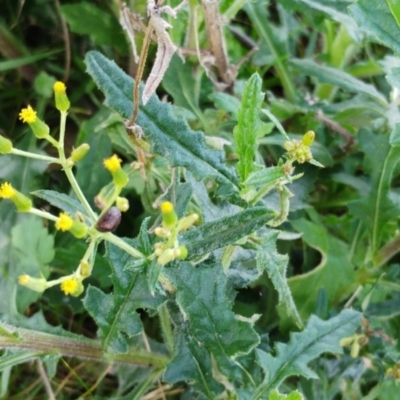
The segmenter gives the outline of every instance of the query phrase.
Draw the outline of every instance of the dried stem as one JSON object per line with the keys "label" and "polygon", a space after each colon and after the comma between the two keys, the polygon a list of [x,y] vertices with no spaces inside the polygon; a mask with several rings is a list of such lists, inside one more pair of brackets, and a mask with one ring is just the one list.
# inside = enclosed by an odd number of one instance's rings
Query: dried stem
{"label": "dried stem", "polygon": [[215,66],[220,77],[225,84],[229,87],[233,85],[236,75],[235,70],[229,63],[227,55],[225,41],[222,29],[222,18],[219,12],[219,2],[216,0],[202,0],[202,5],[204,12],[207,33],[210,43],[211,51],[215,58]]}

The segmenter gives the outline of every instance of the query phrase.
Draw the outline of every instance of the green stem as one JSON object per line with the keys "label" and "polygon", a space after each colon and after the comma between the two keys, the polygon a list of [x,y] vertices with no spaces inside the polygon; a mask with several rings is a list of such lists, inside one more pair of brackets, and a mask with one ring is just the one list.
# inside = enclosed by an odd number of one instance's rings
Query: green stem
{"label": "green stem", "polygon": [[60,160],[56,158],[38,154],[32,153],[14,148],[11,150],[11,154],[27,157],[44,161],[51,163],[56,163],[60,164]]}
{"label": "green stem", "polygon": [[49,213],[35,208],[31,208],[29,211],[29,213],[36,215],[49,220],[55,221],[59,220],[57,219],[59,218]]}
{"label": "green stem", "polygon": [[125,251],[129,254],[136,258],[147,258],[143,254],[136,249],[132,247],[120,238],[114,235],[110,232],[99,235],[101,238],[115,245]]}
{"label": "green stem", "polygon": [[67,162],[64,149],[64,143],[65,131],[67,112],[61,112],[60,127],[59,147],[58,148],[61,164],[73,190],[81,203],[85,209],[89,217],[94,221],[96,220],[96,215],[93,211],[83,193],[80,188],[79,184],[77,182],[70,166],[67,165]]}
{"label": "green stem", "polygon": [[237,13],[248,1],[249,0],[235,0],[223,14],[224,20],[229,21],[234,17]]}

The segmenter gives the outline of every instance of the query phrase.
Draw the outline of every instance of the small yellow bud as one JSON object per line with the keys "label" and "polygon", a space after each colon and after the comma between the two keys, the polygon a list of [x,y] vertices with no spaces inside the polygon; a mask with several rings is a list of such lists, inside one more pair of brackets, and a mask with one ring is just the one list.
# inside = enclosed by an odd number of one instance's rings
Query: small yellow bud
{"label": "small yellow bud", "polygon": [[68,98],[66,94],[66,88],[65,84],[59,81],[55,83],[53,87],[55,96],[55,102],[56,108],[60,111],[64,112],[68,110],[70,107],[70,103]]}
{"label": "small yellow bud", "polygon": [[0,136],[0,154],[8,154],[12,151],[13,147],[12,142],[2,136]]}
{"label": "small yellow bud", "polygon": [[29,211],[32,207],[32,203],[31,199],[14,189],[10,183],[6,182],[0,186],[0,198],[4,198],[9,199],[13,202],[19,212],[25,212]]}
{"label": "small yellow bud", "polygon": [[89,144],[85,143],[83,143],[77,148],[73,150],[71,154],[71,158],[73,162],[77,162],[83,159],[86,155],[90,149],[90,148]]}
{"label": "small yellow bud", "polygon": [[86,260],[82,260],[80,263],[80,275],[85,278],[91,275],[92,267]]}
{"label": "small yellow bud", "polygon": [[311,146],[315,138],[315,132],[310,130],[303,135],[302,139],[302,143],[307,146]]}
{"label": "small yellow bud", "polygon": [[74,223],[73,219],[72,218],[68,213],[64,212],[63,212],[59,214],[59,217],[57,221],[56,222],[55,226],[57,230],[67,231],[71,229]]}
{"label": "small yellow bud", "polygon": [[167,201],[162,203],[161,203],[160,207],[163,218],[163,225],[166,227],[171,227],[175,225],[178,221],[178,218],[173,205],[171,202]]}
{"label": "small yellow bud", "polygon": [[199,215],[195,213],[187,216],[179,220],[177,228],[178,232],[184,231],[191,227],[194,224],[199,220]]}
{"label": "small yellow bud", "polygon": [[154,231],[155,235],[162,238],[166,238],[170,237],[171,233],[169,230],[161,227],[156,227]]}
{"label": "small yellow bud", "polygon": [[19,276],[18,281],[19,284],[26,287],[30,289],[41,293],[42,292],[47,289],[47,283],[46,279],[42,278],[34,278],[26,274],[24,274]]}
{"label": "small yellow bud", "polygon": [[129,200],[124,197],[117,197],[116,202],[116,206],[121,212],[125,212],[129,210]]}
{"label": "small yellow bud", "polygon": [[64,295],[70,295],[68,294],[74,295],[77,291],[81,290],[80,289],[78,280],[74,277],[69,277],[62,282],[60,286],[62,291],[66,294]]}

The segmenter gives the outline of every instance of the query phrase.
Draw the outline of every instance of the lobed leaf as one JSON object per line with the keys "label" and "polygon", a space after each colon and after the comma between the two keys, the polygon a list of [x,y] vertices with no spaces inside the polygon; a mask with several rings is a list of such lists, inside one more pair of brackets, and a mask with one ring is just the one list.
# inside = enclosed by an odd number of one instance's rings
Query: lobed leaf
{"label": "lobed leaf", "polygon": [[336,316],[326,321],[324,321],[313,315],[308,322],[306,328],[301,332],[292,334],[289,343],[285,344],[281,343],[276,344],[277,353],[276,357],[266,353],[262,350],[257,350],[259,358],[260,364],[264,370],[265,376],[263,383],[254,393],[252,400],[256,400],[262,398],[274,389],[287,377],[295,375],[297,376],[301,375],[307,378],[318,378],[317,374],[307,366],[308,362],[318,357],[323,353],[328,352],[335,354],[339,354],[343,353],[342,347],[338,344],[342,338],[352,335],[360,323],[363,314],[353,310],[343,310]]}
{"label": "lobed leaf", "polygon": [[[198,181],[207,177],[213,179],[218,183],[225,186],[230,194],[238,192],[238,186],[237,177],[234,170],[226,165],[223,152],[211,149],[206,146],[203,133],[192,131],[184,120],[175,118],[172,113],[170,105],[160,101],[153,95],[145,106],[139,105],[139,114],[136,122],[142,129],[146,139],[151,145],[151,151],[155,154],[168,158],[172,167],[182,166],[190,170]],[[130,118],[133,111],[132,94],[134,80],[124,73],[116,64],[97,52],[91,51],[86,56],[87,70],[98,86],[106,94],[105,104],[119,113],[125,118]]]}
{"label": "lobed leaf", "polygon": [[250,174],[255,169],[254,162],[254,158],[258,147],[256,134],[260,125],[259,113],[263,102],[264,95],[261,91],[262,82],[258,73],[254,73],[246,83],[244,89],[241,105],[237,113],[238,123],[234,129],[234,137],[236,145],[236,150],[239,160],[236,166],[237,170],[242,182],[246,180]]}

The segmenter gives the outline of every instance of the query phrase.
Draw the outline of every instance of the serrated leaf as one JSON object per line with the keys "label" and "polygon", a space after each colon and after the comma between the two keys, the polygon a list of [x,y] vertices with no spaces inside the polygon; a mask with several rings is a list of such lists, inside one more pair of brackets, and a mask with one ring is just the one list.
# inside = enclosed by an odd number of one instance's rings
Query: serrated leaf
{"label": "serrated leaf", "polygon": [[245,182],[246,186],[259,186],[263,185],[272,184],[282,178],[286,176],[281,166],[273,166],[275,167],[264,168],[261,170],[251,173]]}
{"label": "serrated leaf", "polygon": [[[145,106],[139,105],[139,113],[136,123],[141,126],[146,139],[151,145],[151,151],[155,154],[168,158],[172,167],[182,166],[190,170],[198,181],[208,177],[229,188],[230,193],[237,192],[237,178],[234,170],[226,165],[223,152],[211,149],[206,146],[203,133],[192,131],[184,120],[175,118],[172,114],[170,105],[160,102],[156,96],[152,96]],[[87,70],[98,86],[106,95],[105,104],[121,114],[125,118],[130,118],[133,110],[132,97],[133,79],[124,73],[114,62],[109,60],[99,53],[91,51],[86,56]]]}
{"label": "serrated leaf", "polygon": [[[92,286],[88,287],[86,295],[83,301],[85,307],[94,319],[99,328],[98,333],[99,338],[102,342],[105,350],[120,353],[127,352],[128,348],[127,337],[131,337],[137,335],[142,332],[143,327],[136,309],[141,308],[150,308],[155,309],[160,305],[163,300],[162,296],[156,294],[152,296],[148,287],[146,275],[144,271],[131,273],[125,269],[132,257],[124,251],[113,245],[107,243],[107,253],[106,258],[109,260],[112,271],[111,280],[114,287],[113,293],[107,294]],[[135,240],[125,240],[130,244],[136,247],[138,242]]]}
{"label": "serrated leaf", "polygon": [[400,35],[400,29],[395,19],[392,14],[387,1],[383,0],[359,0],[357,3],[350,6],[349,11],[351,15],[355,20],[359,26],[361,28],[371,33],[383,44],[391,48],[395,53],[400,54],[400,43],[398,39]]}
{"label": "serrated leaf", "polygon": [[[359,133],[359,144],[365,155],[364,164],[367,170],[371,172],[371,185],[370,192],[368,196],[352,202],[349,204],[349,208],[352,213],[363,221],[369,232],[373,256],[380,246],[380,239],[383,228],[390,220],[397,217],[400,213],[400,207],[397,201],[391,197],[390,193],[392,176],[394,170],[400,158],[400,147],[394,147],[389,144],[389,137],[375,134],[363,128]],[[393,130],[390,140],[397,143],[397,126]]]}
{"label": "serrated leaf", "polygon": [[386,106],[387,102],[385,98],[375,87],[360,80],[343,71],[330,67],[319,64],[309,59],[293,59],[289,61],[292,64],[304,74],[310,76],[317,78],[319,82],[332,84],[348,91],[359,94],[360,93],[368,95]]}
{"label": "serrated leaf", "polygon": [[261,79],[258,73],[254,73],[246,83],[244,89],[241,105],[238,111],[238,123],[234,129],[234,137],[236,146],[236,150],[239,160],[236,166],[237,170],[242,182],[246,180],[250,173],[254,171],[254,158],[258,147],[256,135],[261,122],[259,117],[259,113],[263,102],[264,95],[261,91],[262,83]]}
{"label": "serrated leaf", "polygon": [[174,383],[185,381],[190,382],[194,390],[201,392],[208,400],[213,400],[223,391],[223,386],[214,379],[212,372],[212,367],[211,356],[209,350],[203,346],[199,346],[190,333],[190,322],[184,320],[184,316],[180,313],[176,304],[169,302],[168,304],[171,318],[175,326],[174,351],[174,357],[168,365],[164,377],[167,382]]}
{"label": "serrated leaf", "polygon": [[277,355],[274,357],[261,350],[257,350],[259,357],[260,364],[264,370],[265,374],[264,382],[255,392],[252,398],[254,400],[261,399],[280,384],[285,378],[293,375],[297,376],[301,375],[307,378],[317,378],[317,374],[307,366],[308,362],[327,352],[335,354],[342,354],[343,350],[339,343],[342,338],[352,335],[360,323],[362,314],[353,310],[343,310],[340,314],[326,321],[321,320],[315,316],[311,316],[306,327],[302,332],[292,334],[289,343],[285,344],[281,343],[276,344]]}
{"label": "serrated leaf", "polygon": [[274,217],[274,213],[263,207],[254,207],[242,211],[235,214],[206,223],[197,228],[192,229],[184,233],[180,237],[180,242],[186,245],[189,255],[189,259],[206,254],[216,249],[229,245],[259,229]]}
{"label": "serrated leaf", "polygon": [[267,400],[304,400],[304,398],[302,394],[296,390],[287,395],[279,393],[280,392],[276,389],[274,389],[269,395],[269,399]]}
{"label": "serrated leaf", "polygon": [[38,190],[31,193],[35,196],[40,198],[46,201],[52,205],[68,213],[74,217],[78,212],[86,216],[86,212],[84,208],[80,202],[73,198],[65,194],[61,193],[51,190]]}
{"label": "serrated leaf", "polygon": [[316,306],[319,290],[325,289],[330,307],[336,301],[340,300],[354,289],[354,267],[348,259],[349,248],[345,243],[329,234],[322,224],[316,224],[305,220],[301,219],[290,222],[296,230],[302,233],[302,240],[310,246],[318,250],[321,254],[321,260],[320,264],[310,271],[306,273],[295,276],[287,280],[294,300],[302,320],[307,319],[314,311]]}
{"label": "serrated leaf", "polygon": [[231,303],[227,296],[227,278],[224,274],[220,264],[209,266],[204,265],[199,268],[194,268],[189,262],[178,262],[171,267],[165,269],[164,273],[176,289],[176,300],[179,307],[189,324],[190,333],[195,341],[212,353],[222,373],[232,376],[243,373],[235,358],[241,354],[248,354],[259,342],[259,338],[251,323],[238,318],[231,310]]}
{"label": "serrated leaf", "polygon": [[286,278],[286,274],[289,257],[286,255],[282,255],[277,252],[276,247],[276,241],[279,235],[279,231],[271,231],[266,236],[262,237],[260,246],[256,257],[258,270],[266,270],[279,296],[279,302],[285,306],[288,314],[292,316],[299,327],[304,326],[299,315],[291,294]]}

